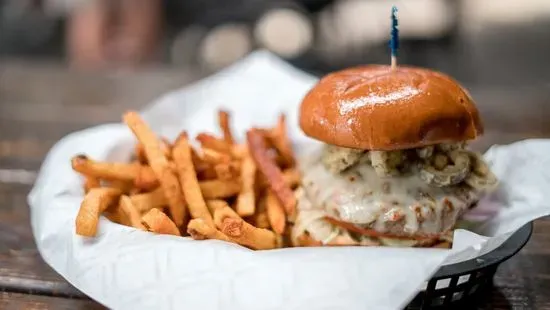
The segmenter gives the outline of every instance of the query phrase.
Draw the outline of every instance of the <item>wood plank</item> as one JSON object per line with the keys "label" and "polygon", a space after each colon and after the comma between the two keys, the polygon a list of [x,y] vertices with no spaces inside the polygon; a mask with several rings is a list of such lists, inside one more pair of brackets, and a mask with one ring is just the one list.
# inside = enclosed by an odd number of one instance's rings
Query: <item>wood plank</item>
{"label": "wood plank", "polygon": [[0,292],[0,309],[8,310],[33,309],[37,309],[76,310],[99,310],[108,309],[91,300],[73,299],[52,297],[48,296],[32,295],[8,292]]}
{"label": "wood plank", "polygon": [[27,293],[50,294],[58,296],[84,296],[81,292],[77,290],[46,264],[40,256],[36,248],[30,225],[30,220],[26,198],[31,185],[0,183],[0,230],[0,289]]}

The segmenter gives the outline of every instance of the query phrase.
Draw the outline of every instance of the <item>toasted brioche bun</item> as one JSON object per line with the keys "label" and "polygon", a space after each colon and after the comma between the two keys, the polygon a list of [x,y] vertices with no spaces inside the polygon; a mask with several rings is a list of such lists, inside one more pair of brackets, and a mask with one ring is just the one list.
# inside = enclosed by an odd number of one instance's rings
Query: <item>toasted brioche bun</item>
{"label": "toasted brioche bun", "polygon": [[373,150],[391,150],[413,148],[448,142],[458,142],[472,140],[483,134],[483,126],[477,109],[470,95],[453,79],[443,74],[426,69],[400,66],[393,70],[387,65],[369,65],[347,69],[329,74],[320,80],[306,95],[300,107],[300,126],[304,133],[310,137],[327,143],[343,147]]}

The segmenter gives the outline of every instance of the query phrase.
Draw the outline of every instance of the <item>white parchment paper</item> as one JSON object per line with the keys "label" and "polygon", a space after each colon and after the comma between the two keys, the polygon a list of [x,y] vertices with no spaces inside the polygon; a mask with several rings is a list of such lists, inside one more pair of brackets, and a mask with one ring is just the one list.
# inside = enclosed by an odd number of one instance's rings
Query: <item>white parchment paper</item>
{"label": "white parchment paper", "polygon": [[[84,153],[97,160],[124,160],[129,157],[134,141],[128,129],[120,124],[108,124],[70,134],[55,145],[45,160],[36,183],[28,198],[31,209],[33,230],[38,248],[45,261],[76,287],[94,299],[112,309],[289,309],[399,309],[404,307],[440,266],[480,255],[498,246],[514,231],[527,222],[550,213],[549,195],[550,181],[550,141],[542,140],[523,141],[507,146],[493,146],[486,155],[494,171],[502,181],[500,190],[485,199],[466,218],[470,231],[460,229],[455,232],[455,242],[453,250],[378,247],[298,248],[254,252],[239,246],[218,241],[196,241],[185,238],[152,234],[114,224],[102,217],[97,238],[85,239],[75,235],[75,219],[83,194],[81,177],[71,170],[70,158],[77,153]],[[291,135],[298,151],[311,141],[302,134],[297,125],[297,111],[300,100],[317,79],[291,67],[269,53],[260,51],[229,68],[196,84],[166,95],[146,108],[142,114],[157,133],[172,139],[184,128],[193,135],[209,128],[217,132],[216,112],[221,107],[232,111],[234,130],[240,140],[249,126],[273,125],[280,111],[288,115]]]}

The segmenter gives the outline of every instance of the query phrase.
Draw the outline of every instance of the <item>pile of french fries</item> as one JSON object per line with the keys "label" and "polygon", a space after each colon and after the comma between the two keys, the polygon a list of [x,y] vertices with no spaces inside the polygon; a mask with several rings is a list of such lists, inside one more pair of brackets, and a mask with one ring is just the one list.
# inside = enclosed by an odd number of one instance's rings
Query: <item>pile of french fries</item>
{"label": "pile of french fries", "polygon": [[252,128],[246,132],[246,143],[240,144],[234,140],[230,126],[230,114],[219,110],[218,119],[222,137],[200,132],[195,138],[200,147],[193,147],[186,132],[182,132],[173,143],[156,135],[135,111],[129,111],[123,115],[123,120],[137,139],[134,158],[131,162],[121,163],[95,161],[84,155],[77,155],[72,158],[72,169],[84,176],[85,195],[76,218],[76,234],[90,238],[97,234],[99,219],[102,215],[113,222],[153,233],[181,236],[190,236],[196,240],[215,239],[236,243],[254,250],[272,249],[287,246],[289,232],[296,215],[296,199],[293,191],[300,185],[301,176],[296,168],[296,161],[286,130],[285,116],[281,114],[274,128]]}

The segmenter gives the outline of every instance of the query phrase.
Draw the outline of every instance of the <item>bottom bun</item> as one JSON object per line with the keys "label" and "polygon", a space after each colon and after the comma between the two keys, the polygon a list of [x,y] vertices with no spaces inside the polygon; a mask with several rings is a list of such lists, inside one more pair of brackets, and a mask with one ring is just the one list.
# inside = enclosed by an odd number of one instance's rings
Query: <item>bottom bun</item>
{"label": "bottom bun", "polygon": [[[335,237],[331,240],[325,243],[315,239],[305,230],[303,233],[292,238],[292,245],[295,247],[308,247],[331,246],[392,246],[386,242],[370,240],[367,242],[363,241],[359,242],[350,237],[348,233],[341,234]],[[419,240],[410,238],[412,239],[406,240],[406,245],[401,244],[401,247],[414,247],[437,248],[444,248],[448,249],[452,248],[452,244],[449,240],[437,239],[429,239]]]}

